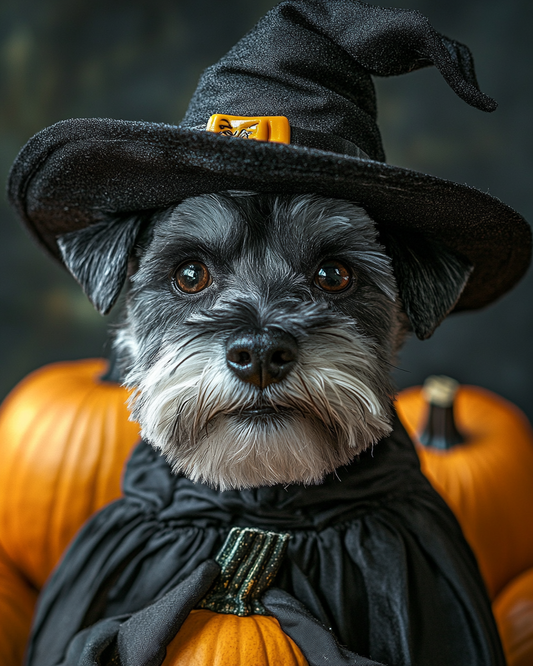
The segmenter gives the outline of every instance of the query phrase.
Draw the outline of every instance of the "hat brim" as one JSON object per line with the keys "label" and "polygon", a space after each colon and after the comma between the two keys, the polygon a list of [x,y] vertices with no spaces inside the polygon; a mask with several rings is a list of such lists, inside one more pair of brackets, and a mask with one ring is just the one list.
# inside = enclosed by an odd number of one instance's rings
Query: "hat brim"
{"label": "hat brim", "polygon": [[61,261],[56,237],[113,216],[165,208],[191,196],[231,189],[281,193],[311,193],[352,201],[362,206],[380,227],[410,230],[429,234],[468,259],[475,268],[455,310],[471,310],[487,305],[508,291],[526,272],[531,256],[531,229],[522,216],[499,200],[474,188],[387,164],[299,146],[246,140],[179,128],[173,125],[100,119],[74,119],[57,123],[34,136],[21,151],[12,168],[8,187],[9,199],[31,232],[52,256]]}

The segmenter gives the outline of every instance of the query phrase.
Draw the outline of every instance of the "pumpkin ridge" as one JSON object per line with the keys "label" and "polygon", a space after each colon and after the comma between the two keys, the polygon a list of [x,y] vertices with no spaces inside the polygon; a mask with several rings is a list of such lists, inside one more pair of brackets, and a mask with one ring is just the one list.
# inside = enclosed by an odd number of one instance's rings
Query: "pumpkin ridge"
{"label": "pumpkin ridge", "polygon": [[[110,476],[105,470],[112,468],[114,448],[107,446],[108,441],[117,441],[117,423],[116,408],[120,398],[114,390],[100,381],[100,377],[105,370],[94,374],[93,379],[95,386],[87,397],[88,401],[88,412],[92,413],[91,422],[97,421],[100,431],[99,436],[90,438],[96,440],[98,447],[98,455],[95,459],[99,462],[95,467],[101,470],[101,474],[95,473],[91,475],[91,483],[88,487],[89,495],[92,499],[90,511],[94,514],[102,505],[102,492],[100,488],[103,479]],[[103,410],[99,403],[103,400],[99,395],[104,390],[107,409]]]}
{"label": "pumpkin ridge", "polygon": [[[258,644],[256,651],[257,652],[261,651],[265,656],[268,660],[268,648],[263,632],[256,626],[256,632]],[[241,663],[245,663],[244,661]]]}
{"label": "pumpkin ridge", "polygon": [[[25,421],[21,432],[15,432],[15,436],[7,437],[6,442],[16,442],[16,447],[11,447],[9,473],[6,472],[6,482],[3,494],[9,499],[3,504],[7,507],[20,501],[20,489],[26,487],[27,477],[27,471],[31,461],[39,457],[36,453],[43,438],[42,433],[47,434],[50,429],[51,415],[44,419],[41,404],[37,410],[32,404],[30,421]],[[25,525],[23,521],[14,520],[15,513],[11,511],[6,516],[2,516],[2,522],[5,522],[5,534],[12,536],[4,545],[6,552],[12,561],[20,562],[19,568],[24,577],[29,580],[34,587],[38,589],[44,581],[35,575],[38,568],[35,561],[37,552],[20,551],[20,545],[25,543]],[[11,426],[10,421],[15,421],[18,426],[21,421],[21,396],[33,398],[42,394],[42,389],[48,389],[48,377],[41,371],[36,371],[16,388],[11,400],[6,402],[2,407],[1,417],[7,414],[7,426]],[[31,410],[23,405],[24,416]],[[45,511],[45,517],[48,523],[49,514]],[[24,440],[26,446],[21,446]]]}
{"label": "pumpkin ridge", "polygon": [[[93,391],[87,396],[88,400],[87,410],[91,415],[91,423],[98,427],[100,434],[96,437],[91,433],[91,442],[96,441],[98,449],[98,453],[95,457],[94,473],[91,476],[90,483],[87,487],[87,495],[92,498],[90,509],[91,513],[95,513],[101,505],[99,502],[101,479],[102,475],[97,472],[104,469],[106,458],[112,455],[113,451],[107,446],[108,440],[117,441],[115,426],[111,432],[110,423],[112,416],[111,409],[102,409],[99,403],[101,400],[97,391]],[[99,382],[99,377],[96,375],[95,380],[97,390],[102,388]],[[111,402],[110,397],[106,395],[106,407]]]}
{"label": "pumpkin ridge", "polygon": [[[91,384],[86,389],[80,381],[72,382],[70,395],[76,395],[77,399],[74,410],[70,413],[71,419],[65,441],[64,451],[55,475],[54,492],[48,519],[47,532],[55,537],[50,550],[61,555],[66,545],[60,527],[66,523],[65,516],[70,514],[68,499],[71,495],[68,481],[71,476],[70,471],[78,466],[80,458],[84,452],[80,452],[80,448],[83,443],[84,434],[88,429],[85,424],[89,423],[93,424],[94,415],[91,403],[92,403],[97,387]],[[67,484],[61,483],[61,479],[67,479]],[[94,476],[91,480],[91,486],[94,485]]]}
{"label": "pumpkin ridge", "polygon": [[[40,573],[46,571],[50,572],[57,562],[57,558],[52,553],[62,553],[65,545],[58,536],[57,526],[61,527],[63,523],[60,517],[62,515],[61,506],[63,501],[60,496],[62,488],[62,479],[69,476],[64,474],[68,464],[69,454],[75,457],[78,452],[72,444],[76,441],[72,436],[74,430],[79,427],[80,416],[83,412],[83,405],[78,396],[80,392],[76,382],[69,381],[70,396],[76,395],[75,408],[69,413],[70,421],[64,431],[63,445],[60,451],[54,451],[60,463],[54,465],[53,474],[48,473],[53,480],[48,485],[48,507],[39,531],[46,536],[46,548],[42,558],[43,567]],[[57,424],[50,420],[43,423],[43,434],[34,438],[36,444],[48,441],[57,443],[56,428]],[[57,396],[56,373],[50,377],[46,377],[46,384],[48,384],[51,397],[50,404],[61,402],[61,395]],[[91,387],[81,392],[83,401],[91,391]],[[47,409],[41,405],[39,417],[41,422],[43,422],[43,412]],[[45,583],[46,577],[36,582],[40,587]]]}

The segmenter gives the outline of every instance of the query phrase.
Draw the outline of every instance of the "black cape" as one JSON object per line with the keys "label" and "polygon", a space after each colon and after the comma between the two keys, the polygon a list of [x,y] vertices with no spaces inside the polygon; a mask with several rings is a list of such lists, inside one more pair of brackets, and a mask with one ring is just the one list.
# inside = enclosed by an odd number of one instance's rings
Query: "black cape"
{"label": "black cape", "polygon": [[[391,666],[504,666],[505,662],[486,591],[475,560],[450,509],[422,475],[415,449],[398,419],[392,434],[350,465],[327,477],[320,486],[264,487],[252,490],[219,492],[171,473],[169,465],[147,444],[141,441],[129,462],[124,479],[124,497],[104,508],[83,527],[44,589],[39,602],[27,655],[27,666],[50,666],[106,662],[65,658],[68,652],[92,651],[100,631],[106,642],[129,618],[144,617],[154,600],[177,596],[185,584],[194,587],[199,566],[215,556],[233,525],[291,532],[287,555],[274,584],[283,596],[269,604],[274,615],[289,593],[297,607],[304,607],[350,651]],[[306,658],[306,639],[295,633]],[[356,658],[342,663],[364,664],[367,660]]]}

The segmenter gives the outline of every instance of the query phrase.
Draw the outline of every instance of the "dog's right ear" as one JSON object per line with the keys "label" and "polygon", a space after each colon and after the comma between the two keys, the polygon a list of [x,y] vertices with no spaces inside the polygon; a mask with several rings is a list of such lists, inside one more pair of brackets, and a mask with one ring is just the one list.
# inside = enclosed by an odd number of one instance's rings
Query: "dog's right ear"
{"label": "dog's right ear", "polygon": [[129,257],[134,247],[144,219],[136,217],[106,220],[92,225],[84,229],[71,232],[58,237],[57,242],[65,265],[79,283],[93,305],[103,316],[109,312],[117,300],[127,275]]}

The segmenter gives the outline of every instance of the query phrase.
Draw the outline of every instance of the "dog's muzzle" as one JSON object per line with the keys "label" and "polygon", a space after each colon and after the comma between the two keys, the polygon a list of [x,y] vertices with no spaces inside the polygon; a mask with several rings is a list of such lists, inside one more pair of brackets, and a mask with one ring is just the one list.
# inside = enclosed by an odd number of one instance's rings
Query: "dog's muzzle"
{"label": "dog's muzzle", "polygon": [[298,347],[296,339],[288,333],[278,330],[271,330],[253,331],[237,332],[229,338],[226,345],[226,363],[239,379],[263,389],[269,385],[283,380],[295,365],[298,357]]}

